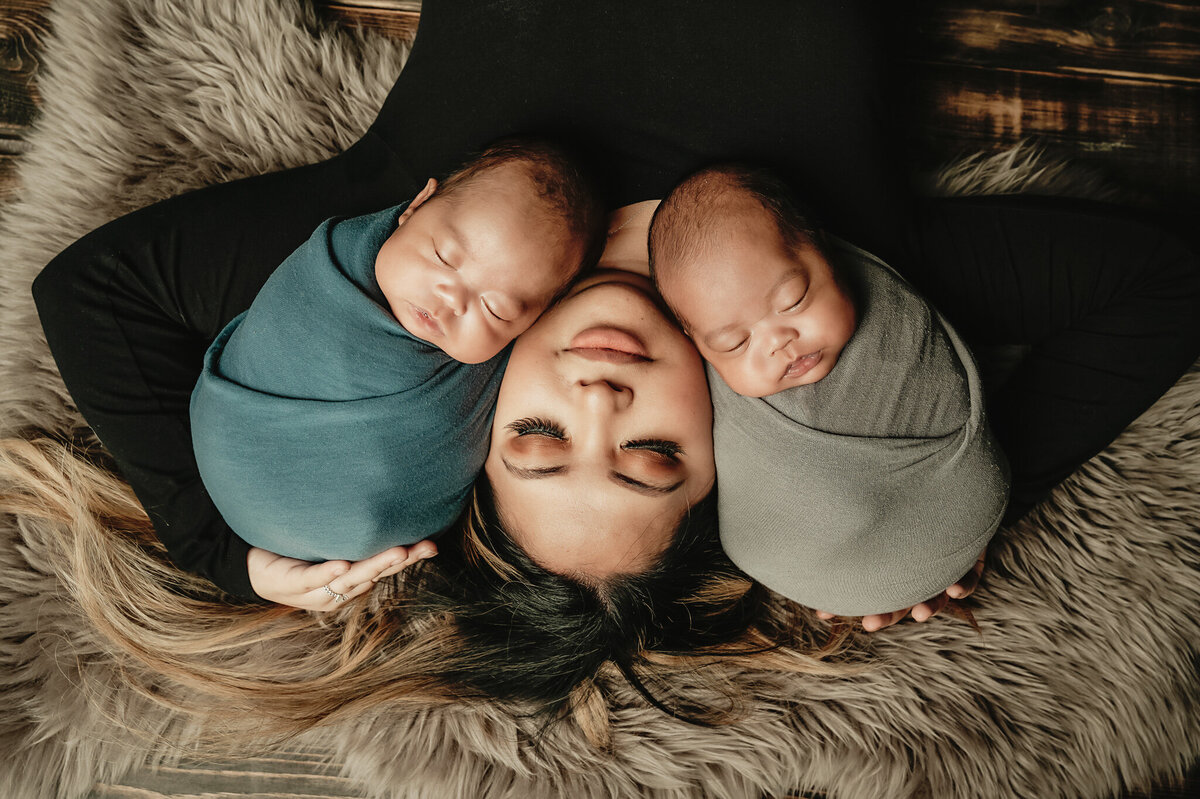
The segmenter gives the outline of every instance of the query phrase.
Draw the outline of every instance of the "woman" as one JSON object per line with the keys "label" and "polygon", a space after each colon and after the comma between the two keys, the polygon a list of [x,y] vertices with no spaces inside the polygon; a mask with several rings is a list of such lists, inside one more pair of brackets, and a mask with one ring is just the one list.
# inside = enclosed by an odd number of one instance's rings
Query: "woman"
{"label": "woman", "polygon": [[[447,171],[464,151],[503,133],[539,129],[587,143],[610,178],[611,203],[621,206],[662,196],[676,179],[707,160],[735,156],[771,164],[819,199],[835,232],[897,261],[954,321],[977,310],[982,341],[992,329],[1053,346],[1033,355],[1008,384],[1011,452],[1026,474],[1024,505],[1104,444],[1169,385],[1195,355],[1195,328],[1181,326],[1180,304],[1194,297],[1194,269],[1184,255],[1171,255],[1160,270],[1162,248],[1179,246],[1144,227],[1076,211],[1033,209],[997,202],[930,204],[913,223],[890,161],[877,82],[881,52],[862,22],[874,12],[856,4],[764,4],[753,13],[721,3],[627,3],[621,9],[573,7],[568,15],[553,3],[429,4],[410,61],[371,130],[348,152],[325,163],[185,195],[113,223],[66,250],[37,282],[36,291],[47,334],[69,390],[135,490],[174,561],[244,598],[257,596],[248,576],[248,547],[229,531],[206,498],[192,462],[185,410],[203,349],[227,321],[247,306],[269,271],[325,217],[375,211],[414,191],[421,179]],[[1100,248],[1115,260],[1147,250],[1157,258],[1128,281],[1089,294],[1064,326],[1050,304],[1030,324],[1021,268],[1049,235],[1085,245],[1079,263]],[[1095,317],[1127,319],[1112,297],[1136,299],[1139,335],[1156,342],[1153,358],[1120,357],[1122,389],[1083,417],[1048,365],[1078,353],[1080,336],[1070,326],[1081,319],[1093,337],[1105,337]],[[357,564],[331,584],[342,563],[311,565],[272,560],[261,571],[279,579],[265,593],[328,610],[334,602],[321,592],[358,593],[389,567],[383,562]],[[685,493],[654,500],[612,484],[630,496],[613,508],[645,507],[620,527],[668,529],[682,511],[669,500],[703,497],[699,467]],[[650,563],[661,538],[610,547],[613,568]],[[596,397],[623,392],[597,385],[580,404],[577,428],[603,431],[605,409]],[[1097,358],[1075,370],[1089,398],[1112,375],[1111,359]],[[998,305],[981,277],[1008,265],[1007,282],[1022,305]],[[497,510],[525,546],[540,551],[526,535],[525,518],[501,497]],[[655,421],[674,422],[674,408],[654,408]],[[753,613],[731,598],[743,630]],[[630,208],[612,226],[636,231]],[[713,640],[718,644],[740,641],[731,627]],[[485,491],[477,517],[493,522]],[[502,542],[484,551],[518,554]],[[1046,447],[1046,430],[1067,447]],[[609,445],[639,440],[621,433]],[[596,482],[610,479],[590,462]],[[962,262],[973,261],[975,274],[963,274]],[[1014,252],[1013,231],[1027,237]],[[491,462],[492,479],[508,468]],[[250,221],[254,236],[237,235]],[[756,86],[746,76],[771,76]]]}
{"label": "woman", "polygon": [[[826,8],[827,4],[767,4],[771,18],[739,12],[719,3],[625,3],[619,8],[574,9],[565,17],[554,3],[426,3],[411,56],[370,131],[347,152],[324,163],[238,182],[178,197],[107,225],[61,253],[39,278],[34,291],[60,371],[81,412],[119,463],[175,562],[245,599],[259,598],[247,575],[248,547],[230,531],[208,499],[196,473],[185,412],[201,353],[229,320],[247,307],[270,272],[327,217],[373,212],[414,194],[427,177],[449,172],[469,151],[502,134],[537,130],[585,145],[607,180],[613,207],[663,196],[676,179],[712,156],[737,150],[749,156],[780,151],[782,129],[790,136],[782,167],[819,189],[832,221],[851,238],[896,249],[898,218],[889,199],[899,193],[886,162],[872,35],[859,8]],[[783,74],[812,80],[800,88],[771,83],[758,93],[745,91],[742,74]],[[345,563],[333,563],[290,586],[325,585]],[[354,570],[333,587],[361,585],[369,570]],[[295,563],[272,561],[270,572],[301,576]],[[711,123],[713,105],[723,108],[736,125]],[[798,117],[781,128],[780,110],[793,106]],[[805,123],[819,112],[836,130]],[[662,37],[662,21],[672,20],[673,35]],[[252,218],[253,236],[237,234]],[[796,48],[796,31],[811,42]],[[267,588],[270,600],[289,596]]]}
{"label": "woman", "polygon": [[[24,485],[37,504],[6,498],[6,509],[63,520],[72,525],[74,582],[89,617],[143,667],[130,669],[130,679],[153,682],[161,675],[220,700],[205,712],[222,716],[235,732],[249,709],[257,726],[290,733],[391,700],[419,704],[477,699],[515,703],[553,720],[562,710],[574,715],[591,741],[604,746],[607,732],[606,673],[614,669],[654,707],[701,725],[727,718],[727,708],[695,705],[673,685],[673,676],[720,693],[730,690],[720,675],[705,668],[712,661],[833,674],[823,659],[840,652],[845,637],[806,625],[798,615],[767,613],[766,591],[738,571],[721,552],[714,525],[712,419],[703,364],[691,343],[669,318],[645,273],[646,224],[618,223],[596,270],[578,282],[513,348],[510,392],[501,391],[500,414],[510,414],[532,391],[555,418],[580,419],[578,450],[585,460],[612,449],[622,452],[597,493],[585,466],[578,494],[548,480],[549,490],[520,511],[542,502],[550,518],[561,516],[572,498],[596,499],[613,524],[596,535],[565,539],[552,528],[521,527],[527,537],[508,535],[487,516],[494,503],[487,481],[481,480],[466,520],[444,536],[437,563],[409,568],[400,593],[386,592],[332,625],[260,605],[235,608],[212,600],[205,581],[175,572],[148,554],[155,532],[125,485],[82,459],[62,458],[61,447],[45,441],[5,449],[0,465],[9,484]],[[619,327],[647,342],[644,355],[629,363],[572,344]],[[517,425],[487,465],[502,489],[502,474],[521,473],[521,458],[554,447],[521,445]],[[375,578],[394,567],[378,556],[353,566]],[[290,654],[269,665],[252,656],[277,646]],[[799,647],[804,655],[775,653],[778,643]],[[542,547],[534,539],[548,533],[558,544]],[[656,522],[652,531],[639,521],[649,514]],[[270,554],[251,549],[251,561]],[[319,583],[304,589],[320,596]]]}

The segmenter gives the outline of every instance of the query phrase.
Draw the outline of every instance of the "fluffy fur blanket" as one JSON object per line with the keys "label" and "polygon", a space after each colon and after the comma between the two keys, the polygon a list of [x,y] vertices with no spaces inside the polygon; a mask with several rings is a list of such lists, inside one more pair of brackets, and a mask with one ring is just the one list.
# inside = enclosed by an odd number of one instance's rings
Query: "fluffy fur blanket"
{"label": "fluffy fur blanket", "polygon": [[[1200,373],[1194,370],[1104,452],[1067,481],[1042,508],[995,540],[983,584],[971,603],[983,635],[952,618],[899,626],[869,638],[877,667],[862,675],[838,679],[737,671],[729,674],[759,698],[747,717],[731,727],[704,729],[673,721],[614,686],[612,752],[594,751],[573,725],[560,725],[534,746],[527,722],[493,709],[467,706],[401,712],[391,708],[314,733],[308,744],[326,746],[370,795],[381,797],[754,797],[805,788],[838,797],[1097,797],[1174,773],[1200,754],[1200,616]],[[0,435],[27,434],[35,428],[65,433],[81,425],[47,352],[28,292],[32,277],[62,246],[112,217],[188,188],[319,159],[350,143],[367,124],[403,62],[405,49],[395,43],[325,28],[295,0],[57,0],[40,88],[46,104],[20,169],[23,192],[4,212],[0,241]],[[54,529],[32,519],[0,518],[0,752],[0,795],[14,798],[81,797],[97,779],[114,779],[136,764],[167,760],[188,749],[197,725],[133,693],[61,583]],[[1034,166],[990,163],[969,175],[965,187],[985,191],[991,178],[1029,183]],[[123,718],[158,731],[154,741],[129,736]]]}

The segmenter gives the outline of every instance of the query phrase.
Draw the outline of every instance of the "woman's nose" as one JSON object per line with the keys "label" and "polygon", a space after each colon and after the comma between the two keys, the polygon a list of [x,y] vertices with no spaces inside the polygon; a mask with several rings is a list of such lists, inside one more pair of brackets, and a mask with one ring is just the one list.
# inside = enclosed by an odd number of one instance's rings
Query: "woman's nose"
{"label": "woman's nose", "polygon": [[456,316],[461,316],[466,312],[468,305],[466,288],[460,284],[442,280],[434,285],[434,294],[445,306],[448,310]]}
{"label": "woman's nose", "polygon": [[629,407],[633,400],[633,393],[632,389],[616,381],[605,379],[581,379],[577,383],[585,404],[591,410],[602,412],[608,412],[622,410]]}

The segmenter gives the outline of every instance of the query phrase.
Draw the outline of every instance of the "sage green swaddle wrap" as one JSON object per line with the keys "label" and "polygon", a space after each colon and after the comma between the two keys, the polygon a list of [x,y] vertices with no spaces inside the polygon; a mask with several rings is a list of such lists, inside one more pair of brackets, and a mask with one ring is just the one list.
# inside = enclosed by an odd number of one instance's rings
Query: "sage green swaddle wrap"
{"label": "sage green swaddle wrap", "polygon": [[461,513],[487,453],[492,415],[509,348],[485,364],[465,365],[407,332],[390,312],[375,279],[375,260],[405,205],[357,218],[327,221],[274,272],[247,311],[229,323],[206,353],[204,371],[193,392],[190,408],[194,449],[204,485],[230,527],[249,544],[303,560],[362,559],[395,545],[410,545],[444,530]]}
{"label": "sage green swaddle wrap", "polygon": [[821,381],[758,399],[736,395],[710,367],[717,469],[720,535],[725,551],[740,568],[771,589],[809,607],[853,617],[902,609],[937,595],[967,572],[998,526],[1008,498],[1008,466],[987,424],[979,372],[971,353],[953,328],[888,266],[864,251],[834,240],[827,253],[854,295],[860,323],[832,372]]}

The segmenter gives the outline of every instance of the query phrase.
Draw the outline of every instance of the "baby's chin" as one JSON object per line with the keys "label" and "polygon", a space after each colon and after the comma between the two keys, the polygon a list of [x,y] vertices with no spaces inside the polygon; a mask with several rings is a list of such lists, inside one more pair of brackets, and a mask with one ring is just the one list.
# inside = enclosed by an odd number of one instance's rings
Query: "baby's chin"
{"label": "baby's chin", "polygon": [[414,337],[432,346],[457,362],[469,365],[473,365],[487,362],[500,353],[509,342],[505,343],[497,349],[492,345],[486,348],[459,346],[457,342],[448,339],[444,336],[438,339],[425,334],[419,329],[415,330],[410,326],[401,321],[401,326]]}

